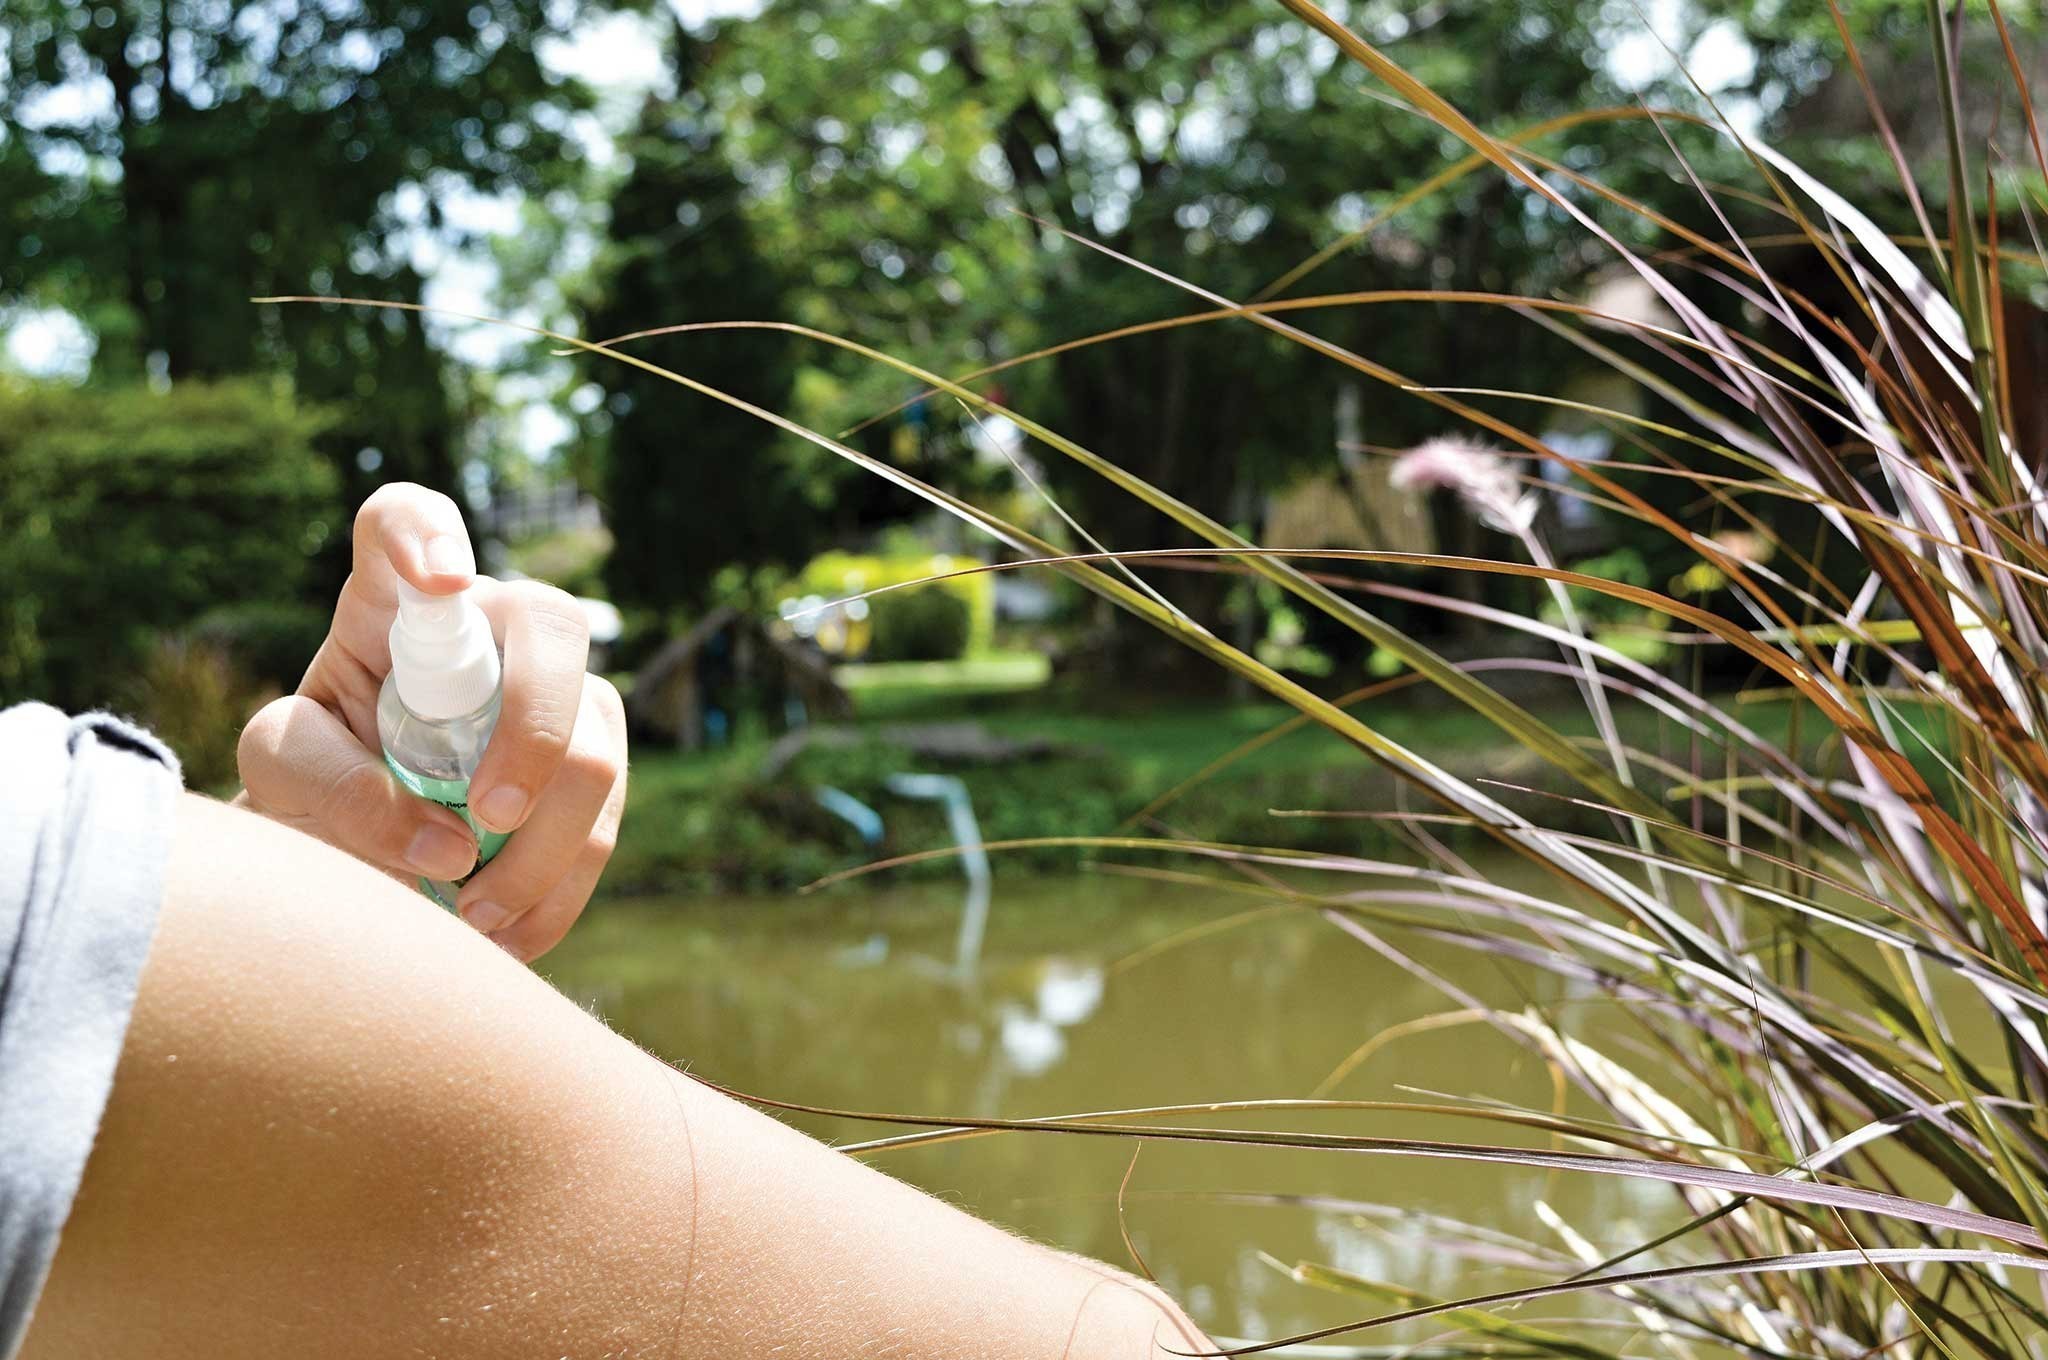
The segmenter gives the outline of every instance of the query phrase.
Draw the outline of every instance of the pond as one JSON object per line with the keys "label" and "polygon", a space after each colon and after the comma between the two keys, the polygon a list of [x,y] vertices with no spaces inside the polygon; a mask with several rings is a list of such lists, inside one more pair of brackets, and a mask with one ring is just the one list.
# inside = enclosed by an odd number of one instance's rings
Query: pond
{"label": "pond", "polygon": [[[1461,1010],[1461,1004],[1305,909],[1280,909],[1231,925],[1257,898],[1112,874],[1004,879],[999,870],[979,967],[962,977],[951,966],[961,912],[959,888],[939,880],[877,890],[853,885],[808,896],[612,900],[601,903],[542,967],[557,987],[647,1048],[728,1087],[781,1100],[860,1111],[1015,1118],[1156,1105],[1309,1095],[1364,1042],[1400,1023]],[[881,1168],[1031,1237],[1132,1268],[1122,1229],[1155,1275],[1218,1335],[1266,1339],[1398,1307],[1393,1300],[1338,1295],[1294,1281],[1283,1267],[1309,1260],[1442,1297],[1531,1284],[1546,1276],[1498,1253],[1488,1260],[1451,1250],[1426,1216],[1445,1215],[1564,1249],[1536,1206],[1541,1200],[1604,1250],[1632,1245],[1681,1220],[1674,1194],[1654,1186],[1442,1160],[1151,1141],[1137,1156],[1127,1140],[1010,1132],[873,1155]],[[1343,1079],[1333,1094],[1363,1100],[1553,1105],[1553,1077],[1540,1060],[1483,1024],[1457,1023],[1396,1035]],[[1179,1122],[1548,1146],[1544,1135],[1451,1115],[1355,1111],[1184,1115]],[[1569,998],[1554,980],[1447,947],[1401,941],[1412,957],[1491,1005],[1545,1004],[1584,1032],[1621,1026],[1599,997]],[[785,1114],[818,1138],[844,1144],[904,1131],[898,1126]],[[1584,1315],[1570,1299],[1536,1302],[1514,1316],[1522,1323]],[[1379,1345],[1442,1334],[1441,1324],[1412,1324],[1355,1338]],[[1130,1167],[1121,1229],[1116,1197]]]}

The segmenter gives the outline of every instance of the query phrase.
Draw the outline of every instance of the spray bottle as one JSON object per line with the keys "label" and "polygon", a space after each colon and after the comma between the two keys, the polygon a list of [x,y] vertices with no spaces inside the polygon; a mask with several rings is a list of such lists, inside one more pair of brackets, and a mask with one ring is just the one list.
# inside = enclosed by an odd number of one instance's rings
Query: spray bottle
{"label": "spray bottle", "polygon": [[[490,860],[505,843],[508,833],[488,832],[476,820],[468,808],[469,783],[499,718],[501,698],[501,662],[488,621],[466,589],[447,595],[428,595],[402,580],[398,582],[399,610],[388,636],[392,665],[379,696],[377,725],[386,760],[397,779],[411,793],[450,808],[465,818],[478,837],[478,866]],[[421,879],[421,890],[452,911],[458,885]]]}

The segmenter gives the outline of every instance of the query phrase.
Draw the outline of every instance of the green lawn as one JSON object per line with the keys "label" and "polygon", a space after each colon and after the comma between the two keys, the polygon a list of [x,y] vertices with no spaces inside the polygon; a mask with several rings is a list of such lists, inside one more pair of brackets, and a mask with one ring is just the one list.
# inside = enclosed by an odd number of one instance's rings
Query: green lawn
{"label": "green lawn", "polygon": [[1027,692],[1045,687],[1051,676],[1050,659],[1040,651],[1012,650],[946,661],[920,661],[842,664],[834,668],[834,678],[864,706],[880,700],[920,705],[976,694]]}

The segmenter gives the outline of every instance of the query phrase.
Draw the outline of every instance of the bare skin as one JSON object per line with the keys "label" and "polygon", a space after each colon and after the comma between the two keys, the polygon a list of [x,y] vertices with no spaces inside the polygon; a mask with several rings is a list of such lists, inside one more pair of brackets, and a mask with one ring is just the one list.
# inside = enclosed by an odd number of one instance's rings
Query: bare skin
{"label": "bare skin", "polygon": [[253,814],[188,795],[181,807],[163,915],[99,1140],[25,1349],[24,1360],[350,1360],[403,1355],[455,1360],[888,1356],[1148,1360],[1211,1346],[1160,1293],[1104,1266],[1055,1253],[971,1218],[679,1075],[607,1030],[483,938],[361,861]]}

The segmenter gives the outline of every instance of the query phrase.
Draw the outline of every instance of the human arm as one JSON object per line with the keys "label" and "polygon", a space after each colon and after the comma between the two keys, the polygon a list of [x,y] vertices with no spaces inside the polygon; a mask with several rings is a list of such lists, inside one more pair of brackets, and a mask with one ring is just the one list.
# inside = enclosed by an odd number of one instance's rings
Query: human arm
{"label": "human arm", "polygon": [[366,1356],[503,1357],[1028,1357],[1135,1360],[1210,1348],[1174,1307],[1127,1277],[1006,1235],[710,1091],[640,1052],[417,895],[344,854],[242,811],[187,795],[180,806],[162,915],[100,1135],[22,1360],[121,1355],[136,1360],[344,1360]]}

